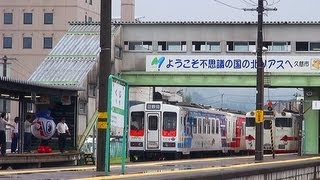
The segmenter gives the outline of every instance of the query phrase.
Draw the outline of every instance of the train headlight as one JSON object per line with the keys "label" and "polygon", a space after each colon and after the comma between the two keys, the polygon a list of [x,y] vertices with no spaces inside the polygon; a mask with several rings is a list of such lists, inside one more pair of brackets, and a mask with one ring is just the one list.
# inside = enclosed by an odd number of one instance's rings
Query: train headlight
{"label": "train headlight", "polygon": [[143,147],[143,142],[130,142],[130,146],[133,147]]}
{"label": "train headlight", "polygon": [[164,142],[163,145],[163,147],[175,147],[175,142]]}

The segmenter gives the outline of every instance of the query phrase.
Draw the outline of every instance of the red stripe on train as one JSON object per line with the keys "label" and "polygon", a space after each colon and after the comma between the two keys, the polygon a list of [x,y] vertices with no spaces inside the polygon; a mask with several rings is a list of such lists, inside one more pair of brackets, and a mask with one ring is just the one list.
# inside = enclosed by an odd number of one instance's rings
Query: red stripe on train
{"label": "red stripe on train", "polygon": [[285,135],[286,136],[284,136],[279,140],[286,141],[297,141],[298,139],[298,137],[293,137]]}
{"label": "red stripe on train", "polygon": [[162,132],[162,136],[167,137],[175,137],[176,135],[176,130],[163,130]]}
{"label": "red stripe on train", "polygon": [[144,136],[144,130],[130,130],[130,136]]}

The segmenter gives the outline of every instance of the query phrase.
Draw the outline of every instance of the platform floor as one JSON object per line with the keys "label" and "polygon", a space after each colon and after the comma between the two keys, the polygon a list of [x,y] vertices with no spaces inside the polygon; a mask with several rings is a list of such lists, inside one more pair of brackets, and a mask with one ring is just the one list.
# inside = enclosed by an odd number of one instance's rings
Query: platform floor
{"label": "platform floor", "polygon": [[243,169],[264,167],[265,168],[292,163],[301,163],[309,161],[320,161],[320,156],[306,156],[300,157],[295,154],[280,154],[274,159],[269,155],[265,155],[263,161],[256,162],[252,156],[229,157],[197,159],[192,159],[169,161],[144,162],[140,163],[130,163],[126,164],[125,172],[124,176],[120,174],[121,170],[121,165],[111,165],[111,171],[107,177],[104,172],[96,172],[94,166],[74,166],[70,167],[48,168],[17,170],[12,170],[0,171],[0,179],[6,178],[17,179],[91,179],[158,179],[173,179],[187,177],[193,175],[203,175],[208,172],[212,173],[215,172],[220,174],[224,173],[228,173],[228,171],[240,171]]}

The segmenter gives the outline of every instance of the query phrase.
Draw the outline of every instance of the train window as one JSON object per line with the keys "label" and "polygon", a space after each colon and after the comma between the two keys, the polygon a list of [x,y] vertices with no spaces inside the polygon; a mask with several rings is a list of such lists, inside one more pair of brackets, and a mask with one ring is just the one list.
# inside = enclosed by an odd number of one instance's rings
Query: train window
{"label": "train window", "polygon": [[203,123],[203,134],[206,134],[207,127],[206,126],[206,119],[202,119]]}
{"label": "train window", "polygon": [[271,129],[271,121],[269,120],[265,120],[264,123],[264,129]]}
{"label": "train window", "polygon": [[202,127],[201,129],[202,125],[202,121],[199,117],[198,120],[198,132],[200,135],[202,131]]}
{"label": "train window", "polygon": [[132,112],[131,115],[131,120],[130,129],[133,130],[143,130],[144,128],[144,112]]}
{"label": "train window", "polygon": [[255,125],[255,118],[251,117],[247,117],[246,120],[246,127],[254,127]]}
{"label": "train window", "polygon": [[192,126],[193,130],[193,134],[197,134],[197,119],[195,118],[192,119],[193,125]]}
{"label": "train window", "polygon": [[207,129],[208,127],[207,134],[209,134],[211,133],[211,122],[210,124],[211,120],[209,119],[207,119],[207,127],[208,125]]}
{"label": "train window", "polygon": [[149,116],[148,119],[149,117],[148,122],[148,129],[151,130],[158,130],[158,117],[156,116]]}
{"label": "train window", "polygon": [[216,134],[219,134],[219,129],[220,125],[219,120],[216,120]]}
{"label": "train window", "polygon": [[163,115],[163,130],[176,130],[177,122],[177,113],[173,112],[164,112]]}
{"label": "train window", "polygon": [[214,134],[215,134],[215,120],[213,118],[211,121],[212,126],[211,133]]}
{"label": "train window", "polygon": [[276,118],[275,121],[275,126],[278,127],[292,127],[292,119],[290,118]]}

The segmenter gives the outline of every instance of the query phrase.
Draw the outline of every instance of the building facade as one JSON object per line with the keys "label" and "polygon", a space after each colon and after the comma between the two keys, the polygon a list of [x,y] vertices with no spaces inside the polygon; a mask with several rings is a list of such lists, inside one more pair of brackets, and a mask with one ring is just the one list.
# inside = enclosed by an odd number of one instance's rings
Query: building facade
{"label": "building facade", "polygon": [[[2,35],[0,39],[1,43],[0,48],[0,57],[6,56],[12,60],[8,60],[7,72],[6,76],[16,79],[27,80],[49,53],[56,45],[69,28],[69,22],[74,21],[100,21],[100,1],[92,0],[24,0],[18,1],[6,0],[2,0],[0,10],[0,31]],[[7,103],[6,111],[17,115],[16,103]],[[0,74],[3,75],[3,66],[0,64]],[[0,111],[2,112],[3,109],[2,102],[0,102]]]}
{"label": "building facade", "polygon": [[[54,46],[58,43],[69,27],[68,21],[100,21],[100,1],[92,0],[24,0],[18,1],[6,0],[2,0],[0,10],[0,30],[2,34],[1,41],[0,55],[1,57],[5,55],[10,58],[15,58],[16,60],[8,61],[9,65],[7,75],[17,79],[27,79],[45,58]],[[2,73],[2,65],[1,67],[1,75]]]}

